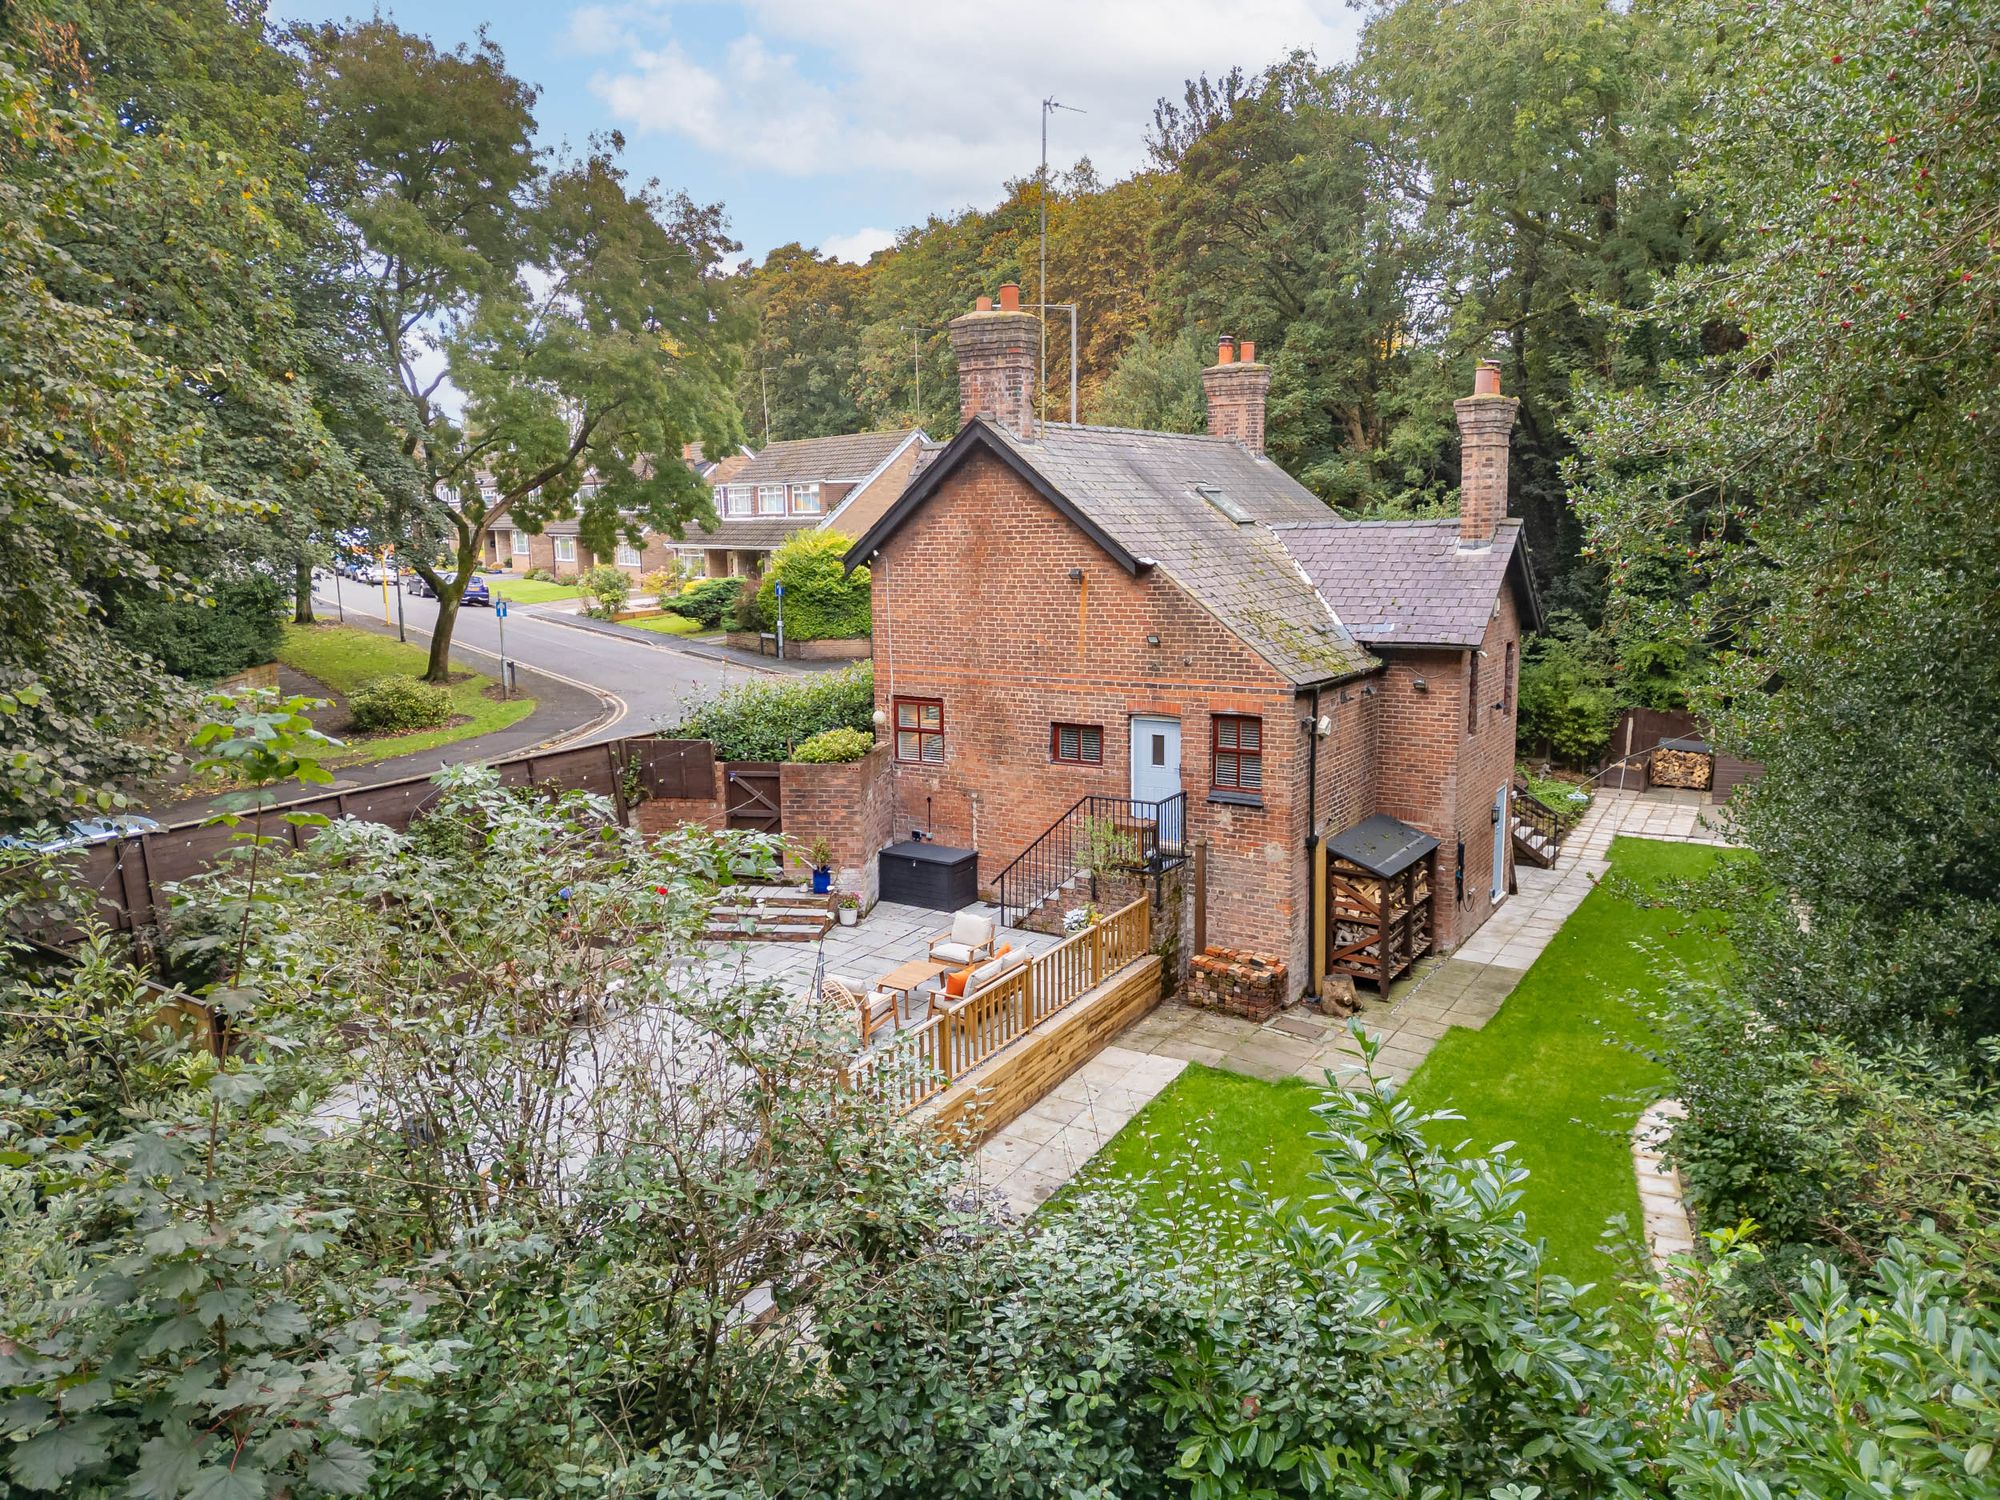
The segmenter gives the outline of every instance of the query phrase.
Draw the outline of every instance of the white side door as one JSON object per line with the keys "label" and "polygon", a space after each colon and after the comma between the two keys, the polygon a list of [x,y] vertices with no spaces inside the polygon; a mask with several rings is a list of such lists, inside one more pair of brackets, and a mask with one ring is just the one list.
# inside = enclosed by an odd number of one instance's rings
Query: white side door
{"label": "white side door", "polygon": [[1494,805],[1494,834],[1492,860],[1492,901],[1496,904],[1502,900],[1506,892],[1507,853],[1511,843],[1511,810],[1509,804],[1510,784],[1503,782],[1497,792]]}
{"label": "white side door", "polygon": [[[1181,792],[1181,725],[1177,718],[1135,715],[1130,721],[1130,795],[1135,802],[1158,803],[1174,797]],[[1184,828],[1162,826],[1159,830],[1160,841],[1170,847],[1178,847]]]}

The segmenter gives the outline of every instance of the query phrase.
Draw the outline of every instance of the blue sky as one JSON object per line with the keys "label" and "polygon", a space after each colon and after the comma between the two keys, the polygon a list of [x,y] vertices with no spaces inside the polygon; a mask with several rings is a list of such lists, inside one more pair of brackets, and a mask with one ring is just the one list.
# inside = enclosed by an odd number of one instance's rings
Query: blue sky
{"label": "blue sky", "polygon": [[[1089,155],[1107,181],[1140,166],[1153,101],[1196,73],[1260,68],[1294,47],[1311,47],[1326,61],[1350,56],[1359,20],[1343,0],[1023,0],[993,6],[950,0],[505,0],[383,0],[382,11],[444,45],[469,38],[483,20],[517,74],[543,88],[538,113],[545,145],[581,144],[594,132],[621,129],[634,175],[727,207],[734,236],[755,256],[793,239],[856,260],[929,214],[995,202],[1009,176],[1032,176],[1039,154],[1039,100],[1051,94],[1086,113],[1053,115],[1049,134],[1052,169]],[[367,12],[370,0],[273,0],[273,18],[321,20]]]}

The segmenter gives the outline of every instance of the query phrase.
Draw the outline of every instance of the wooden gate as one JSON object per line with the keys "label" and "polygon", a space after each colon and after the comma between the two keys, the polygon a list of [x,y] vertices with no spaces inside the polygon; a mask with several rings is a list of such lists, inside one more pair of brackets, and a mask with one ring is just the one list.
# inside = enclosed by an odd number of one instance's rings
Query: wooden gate
{"label": "wooden gate", "polygon": [[781,769],[778,763],[750,762],[725,763],[726,783],[726,825],[728,829],[778,833],[782,831],[780,786]]}

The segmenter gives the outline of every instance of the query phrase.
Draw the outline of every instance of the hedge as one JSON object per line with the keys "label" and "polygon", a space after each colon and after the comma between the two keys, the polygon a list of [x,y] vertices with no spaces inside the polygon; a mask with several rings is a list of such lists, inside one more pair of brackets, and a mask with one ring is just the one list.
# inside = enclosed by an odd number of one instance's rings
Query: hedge
{"label": "hedge", "polygon": [[443,725],[452,715],[453,703],[448,688],[407,675],[389,675],[365,683],[348,697],[348,707],[355,731],[366,733],[400,733]]}
{"label": "hedge", "polygon": [[825,764],[854,762],[863,758],[875,747],[872,733],[847,727],[841,727],[823,731],[800,743],[790,756],[794,762]]}
{"label": "hedge", "polygon": [[117,632],[137,649],[154,655],[174,675],[197,682],[213,681],[275,660],[282,636],[282,612],[289,601],[288,588],[267,577],[253,574],[213,585],[209,604],[150,598],[126,606],[118,620]]}
{"label": "hedge", "polygon": [[680,595],[659,598],[661,608],[694,620],[706,629],[717,629],[732,610],[744,589],[743,580],[731,577],[701,579],[689,584]]}
{"label": "hedge", "polygon": [[724,692],[663,733],[669,738],[706,739],[714,743],[718,758],[729,760],[785,761],[803,744],[828,730],[851,729],[872,736],[874,689],[872,663],[865,662],[837,671],[777,681],[750,683]]}

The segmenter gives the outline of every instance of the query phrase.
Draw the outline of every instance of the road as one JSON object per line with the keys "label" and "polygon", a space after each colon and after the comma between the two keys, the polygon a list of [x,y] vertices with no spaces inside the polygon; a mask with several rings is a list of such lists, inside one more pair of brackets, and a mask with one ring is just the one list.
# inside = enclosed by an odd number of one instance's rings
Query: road
{"label": "road", "polygon": [[[680,719],[689,705],[761,675],[735,664],[695,655],[663,641],[660,645],[603,635],[550,619],[527,607],[513,606],[504,624],[507,654],[516,661],[609,695],[616,700],[612,717],[578,742],[585,743],[643,733]],[[383,618],[383,589],[322,576],[314,588],[321,620],[338,620],[340,608],[379,623]],[[453,635],[454,653],[472,657],[484,670],[495,671],[501,628],[491,608],[461,608]],[[411,640],[426,643],[436,615],[435,601],[404,596],[404,626]],[[392,624],[395,617],[393,593],[388,613]]]}

